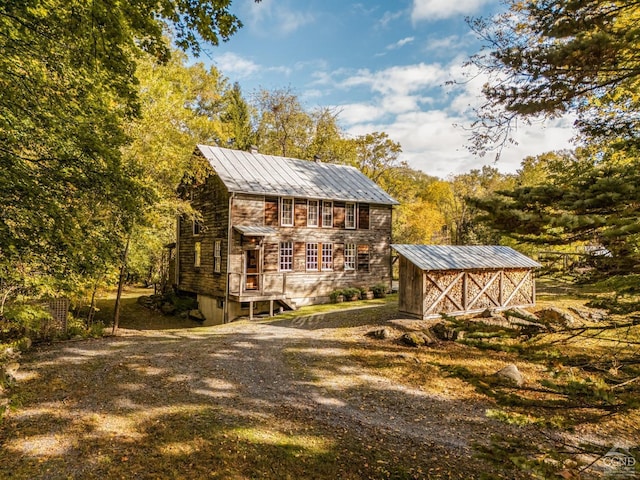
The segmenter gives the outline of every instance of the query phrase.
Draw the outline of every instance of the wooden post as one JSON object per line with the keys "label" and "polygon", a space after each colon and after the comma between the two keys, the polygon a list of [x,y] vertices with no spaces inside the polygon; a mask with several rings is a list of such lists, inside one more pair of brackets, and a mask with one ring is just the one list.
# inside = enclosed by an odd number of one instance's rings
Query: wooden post
{"label": "wooden post", "polygon": [[269,314],[271,318],[274,315],[273,310],[274,301],[271,298],[270,303],[270,312]]}
{"label": "wooden post", "polygon": [[253,320],[253,301],[250,301],[249,304],[250,321],[251,320]]}

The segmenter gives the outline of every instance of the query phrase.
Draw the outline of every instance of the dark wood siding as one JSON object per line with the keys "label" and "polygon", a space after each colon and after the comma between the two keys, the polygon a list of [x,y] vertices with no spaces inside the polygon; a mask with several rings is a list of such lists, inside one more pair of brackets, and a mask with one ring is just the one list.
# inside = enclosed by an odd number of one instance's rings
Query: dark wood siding
{"label": "dark wood siding", "polygon": [[[192,207],[201,213],[200,234],[194,234],[192,218],[183,217],[178,226],[178,234],[179,276],[178,285],[179,289],[191,292],[213,295],[223,295],[226,287],[227,257],[229,251],[227,242],[229,209],[229,195],[225,187],[216,175],[211,175],[203,185],[191,187]],[[214,272],[214,246],[216,239],[221,241],[221,255],[220,272]],[[201,258],[200,267],[195,267],[194,262],[196,241],[201,243]]]}

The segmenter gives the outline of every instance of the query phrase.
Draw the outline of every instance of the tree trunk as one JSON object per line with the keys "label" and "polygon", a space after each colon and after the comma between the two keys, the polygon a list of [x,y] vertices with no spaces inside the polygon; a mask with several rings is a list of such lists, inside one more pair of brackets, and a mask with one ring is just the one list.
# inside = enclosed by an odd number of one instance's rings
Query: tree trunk
{"label": "tree trunk", "polygon": [[121,299],[123,287],[126,276],[127,264],[127,260],[130,241],[131,237],[131,233],[129,233],[123,253],[122,257],[117,294],[115,302],[113,321],[112,335],[114,335],[118,328],[119,322]]}

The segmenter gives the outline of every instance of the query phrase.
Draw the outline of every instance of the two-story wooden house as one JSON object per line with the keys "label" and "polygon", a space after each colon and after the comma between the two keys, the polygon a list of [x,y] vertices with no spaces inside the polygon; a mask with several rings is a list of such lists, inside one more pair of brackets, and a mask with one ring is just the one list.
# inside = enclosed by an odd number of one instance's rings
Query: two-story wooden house
{"label": "two-story wooden house", "polygon": [[205,158],[212,168],[203,184],[190,186],[191,203],[202,215],[200,222],[180,217],[178,224],[175,282],[179,290],[197,295],[200,309],[210,323],[220,323],[261,311],[273,313],[274,308],[290,307],[327,302],[332,291],[347,287],[359,287],[391,282],[391,242],[392,208],[397,202],[356,168],[317,161],[307,161],[200,145],[193,154]]}

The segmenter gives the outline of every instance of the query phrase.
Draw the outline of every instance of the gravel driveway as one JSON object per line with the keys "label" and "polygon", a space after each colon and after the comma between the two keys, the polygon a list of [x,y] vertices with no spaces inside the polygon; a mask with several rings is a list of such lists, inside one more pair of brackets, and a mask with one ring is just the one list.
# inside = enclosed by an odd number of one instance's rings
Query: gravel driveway
{"label": "gravel driveway", "polygon": [[157,331],[121,330],[117,337],[66,342],[40,347],[23,358],[14,395],[14,407],[0,424],[0,478],[431,478],[478,478],[482,472],[493,478],[514,478],[514,472],[497,472],[472,455],[473,442],[487,442],[489,435],[506,427],[484,416],[489,405],[474,395],[439,391],[387,373],[386,367],[422,369],[430,366],[421,364],[413,349],[364,335],[382,324],[388,325],[397,315],[394,304],[365,310],[291,320],[243,321],[216,327]]}

